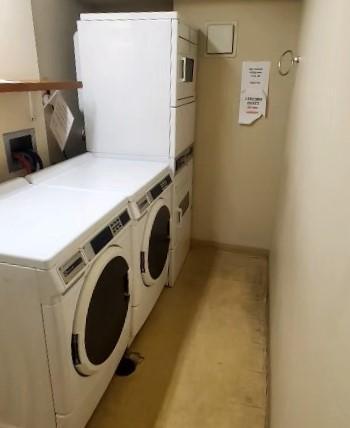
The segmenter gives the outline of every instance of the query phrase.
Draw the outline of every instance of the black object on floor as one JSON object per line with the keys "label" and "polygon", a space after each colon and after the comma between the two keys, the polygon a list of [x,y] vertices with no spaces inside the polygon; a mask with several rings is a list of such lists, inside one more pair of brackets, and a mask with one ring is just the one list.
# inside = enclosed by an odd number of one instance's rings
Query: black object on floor
{"label": "black object on floor", "polygon": [[125,377],[131,375],[136,369],[137,365],[143,361],[145,359],[139,353],[135,352],[130,352],[132,353],[125,353],[117,368],[116,373],[116,375],[123,377]]}
{"label": "black object on floor", "polygon": [[123,377],[131,375],[136,369],[137,363],[131,359],[132,358],[125,356],[127,357],[123,357],[118,366],[116,372],[117,375]]}

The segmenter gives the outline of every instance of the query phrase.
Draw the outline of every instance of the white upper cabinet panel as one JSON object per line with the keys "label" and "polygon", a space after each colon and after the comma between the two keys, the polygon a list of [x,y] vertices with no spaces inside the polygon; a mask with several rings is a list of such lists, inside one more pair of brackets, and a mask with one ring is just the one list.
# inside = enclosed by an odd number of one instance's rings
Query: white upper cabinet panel
{"label": "white upper cabinet panel", "polygon": [[141,20],[118,20],[82,21],[78,23],[81,70],[84,87],[83,96],[87,138],[87,146],[89,151],[115,154],[127,156],[162,157],[169,155],[170,134],[169,130],[170,114],[169,108],[171,101],[170,97],[171,41],[171,19]]}
{"label": "white upper cabinet panel", "polygon": [[164,13],[90,14],[81,15],[81,20],[78,24],[78,45],[76,50],[79,54],[81,75],[84,87],[81,103],[84,107],[88,151],[113,154],[120,156],[151,158],[163,158],[176,155],[193,143],[194,138],[195,94],[197,63],[197,32],[179,21],[176,12]]}

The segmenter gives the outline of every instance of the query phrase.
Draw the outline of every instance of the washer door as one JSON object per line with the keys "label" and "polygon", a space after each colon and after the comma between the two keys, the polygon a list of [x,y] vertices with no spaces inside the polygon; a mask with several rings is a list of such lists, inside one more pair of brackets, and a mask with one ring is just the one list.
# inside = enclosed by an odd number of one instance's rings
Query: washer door
{"label": "washer door", "polygon": [[155,204],[150,211],[148,221],[146,226],[143,244],[143,248],[141,256],[142,260],[142,265],[141,269],[144,283],[148,286],[152,286],[168,267],[170,240],[170,217],[171,217],[169,204],[164,199],[160,199]]}
{"label": "washer door", "polygon": [[108,361],[116,347],[123,332],[128,314],[130,297],[129,288],[129,268],[128,263],[120,247],[112,246],[105,251],[95,262],[87,276],[79,297],[73,328],[72,345],[72,351],[73,361],[80,374],[90,375],[97,371]]}

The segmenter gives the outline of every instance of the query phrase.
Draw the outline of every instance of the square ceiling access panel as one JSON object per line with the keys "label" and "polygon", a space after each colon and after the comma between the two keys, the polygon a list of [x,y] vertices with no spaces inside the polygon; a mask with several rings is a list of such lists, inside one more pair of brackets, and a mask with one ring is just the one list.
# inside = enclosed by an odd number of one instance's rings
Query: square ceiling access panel
{"label": "square ceiling access panel", "polygon": [[236,22],[225,23],[221,22],[217,22],[213,23],[207,23],[207,32],[206,55],[209,56],[219,55],[230,56],[235,56],[236,52],[237,25]]}

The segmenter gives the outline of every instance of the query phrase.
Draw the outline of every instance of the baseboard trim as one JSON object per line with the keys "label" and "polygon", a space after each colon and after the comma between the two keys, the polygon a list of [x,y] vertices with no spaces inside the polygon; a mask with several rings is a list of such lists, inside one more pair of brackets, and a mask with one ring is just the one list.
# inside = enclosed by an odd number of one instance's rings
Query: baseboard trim
{"label": "baseboard trim", "polygon": [[229,252],[249,254],[250,255],[264,257],[268,258],[270,253],[269,250],[265,249],[246,246],[234,245],[221,243],[213,241],[202,240],[196,239],[191,239],[191,248],[202,247],[210,247]]}

